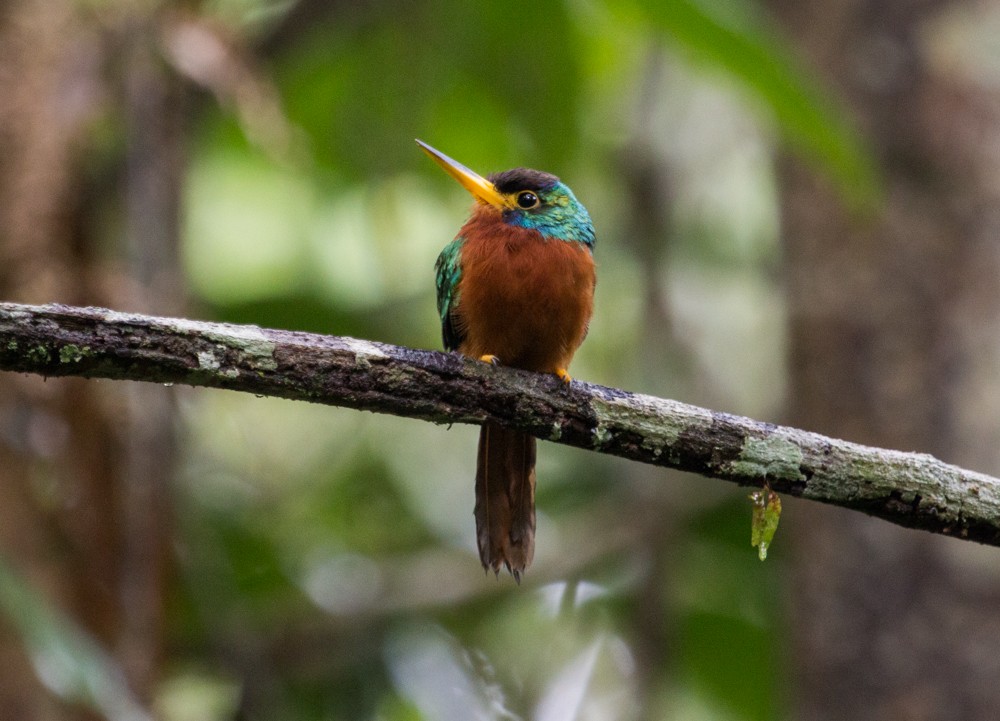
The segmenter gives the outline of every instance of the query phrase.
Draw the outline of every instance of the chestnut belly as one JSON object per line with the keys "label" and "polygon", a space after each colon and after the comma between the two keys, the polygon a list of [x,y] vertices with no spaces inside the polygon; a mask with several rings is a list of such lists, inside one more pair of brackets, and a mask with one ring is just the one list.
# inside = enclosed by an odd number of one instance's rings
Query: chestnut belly
{"label": "chestnut belly", "polygon": [[459,350],[469,356],[495,355],[505,365],[543,372],[565,369],[585,336],[592,312],[595,268],[591,252],[583,244],[555,239],[544,240],[535,232],[511,232],[506,238],[466,243],[462,250],[462,275],[459,285],[458,317],[466,336]]}

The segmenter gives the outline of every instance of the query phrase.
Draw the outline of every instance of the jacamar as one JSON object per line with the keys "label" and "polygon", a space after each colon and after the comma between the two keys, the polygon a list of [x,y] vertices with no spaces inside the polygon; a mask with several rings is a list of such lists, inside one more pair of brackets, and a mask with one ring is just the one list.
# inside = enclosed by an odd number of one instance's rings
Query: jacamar
{"label": "jacamar", "polygon": [[[585,338],[591,316],[596,278],[593,256],[595,233],[589,214],[570,189],[555,175],[521,167],[483,177],[419,140],[421,148],[476,198],[471,214],[455,238],[440,254],[435,265],[437,302],[445,348],[485,362],[557,375],[566,385],[572,382],[567,369],[575,352]],[[475,513],[479,554],[484,567],[497,573],[504,565],[518,581],[534,555],[535,507],[534,503],[536,443],[532,436],[487,422],[480,431],[477,462]]]}

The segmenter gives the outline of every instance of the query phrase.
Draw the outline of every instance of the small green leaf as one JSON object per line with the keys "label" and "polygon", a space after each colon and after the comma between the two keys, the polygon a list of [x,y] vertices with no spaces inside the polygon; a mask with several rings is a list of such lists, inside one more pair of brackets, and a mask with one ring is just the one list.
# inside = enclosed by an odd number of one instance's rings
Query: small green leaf
{"label": "small green leaf", "polygon": [[779,496],[768,487],[754,491],[749,497],[753,505],[751,533],[751,545],[758,548],[759,557],[762,562],[766,559],[768,548],[776,531],[779,522],[781,511],[781,502]]}

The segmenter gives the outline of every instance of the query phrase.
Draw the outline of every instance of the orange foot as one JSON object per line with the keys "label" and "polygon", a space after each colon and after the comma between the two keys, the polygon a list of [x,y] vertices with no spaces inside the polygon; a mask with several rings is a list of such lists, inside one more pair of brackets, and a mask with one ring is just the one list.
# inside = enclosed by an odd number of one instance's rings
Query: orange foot
{"label": "orange foot", "polygon": [[499,365],[500,361],[499,357],[491,354],[486,354],[479,357],[480,362],[488,363],[492,365]]}
{"label": "orange foot", "polygon": [[566,368],[557,368],[555,373],[566,386],[571,385],[572,379]]}

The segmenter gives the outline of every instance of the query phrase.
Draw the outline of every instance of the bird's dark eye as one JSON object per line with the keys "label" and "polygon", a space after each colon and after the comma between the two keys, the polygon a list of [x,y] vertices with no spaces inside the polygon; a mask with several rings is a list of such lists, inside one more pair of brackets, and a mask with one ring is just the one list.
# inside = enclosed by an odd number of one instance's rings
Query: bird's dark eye
{"label": "bird's dark eye", "polygon": [[536,194],[530,191],[523,191],[518,194],[516,200],[518,206],[523,209],[530,209],[536,207],[540,204],[540,200]]}

